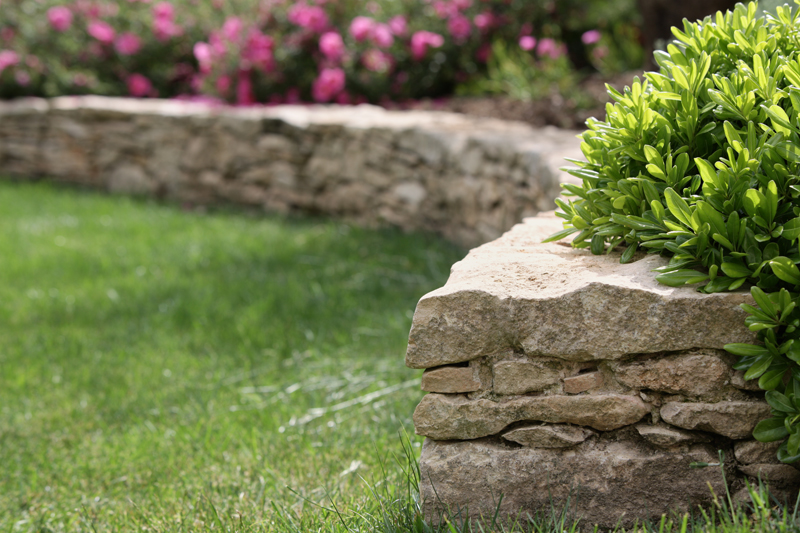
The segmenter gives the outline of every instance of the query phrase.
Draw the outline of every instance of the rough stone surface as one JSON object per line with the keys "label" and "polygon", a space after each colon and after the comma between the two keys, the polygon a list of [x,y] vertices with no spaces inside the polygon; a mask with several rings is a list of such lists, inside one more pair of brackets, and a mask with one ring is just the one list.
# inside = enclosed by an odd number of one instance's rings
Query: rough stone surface
{"label": "rough stone surface", "polygon": [[512,349],[520,349],[528,357],[539,356],[554,357],[572,361],[619,360],[630,354],[669,352],[701,348],[722,349],[725,343],[755,341],[755,335],[744,326],[745,312],[737,305],[753,302],[748,292],[701,294],[692,287],[672,288],[657,283],[651,270],[666,263],[666,258],[650,255],[623,266],[615,254],[598,256],[557,243],[541,244],[542,238],[560,229],[559,219],[543,216],[525,220],[499,239],[472,250],[466,258],[454,265],[446,285],[424,296],[418,303],[409,337],[406,364],[413,368],[425,368],[464,361]]}
{"label": "rough stone surface", "polygon": [[533,425],[529,426],[519,427],[507,432],[502,435],[503,439],[526,446],[536,448],[566,448],[574,446],[581,443],[596,433],[583,427],[564,425]]}
{"label": "rough stone surface", "polygon": [[777,458],[777,452],[781,442],[764,443],[753,440],[735,442],[734,449],[735,457],[741,464],[768,463],[777,463],[781,462]]}
{"label": "rough stone surface", "polygon": [[508,360],[495,363],[492,368],[493,374],[493,391],[499,395],[518,395],[536,391],[541,391],[557,385],[560,377],[560,369],[556,363],[541,361],[531,361]]}
{"label": "rough stone surface", "polygon": [[697,397],[714,397],[725,393],[732,374],[731,365],[717,354],[697,353],[689,353],[650,358],[629,363],[623,363],[612,366],[617,381],[631,388],[652,390],[675,394],[682,394]]}
{"label": "rough stone surface", "polygon": [[714,403],[698,403],[670,402],[665,404],[660,411],[661,418],[668,423],[685,429],[709,431],[734,439],[743,439],[751,436],[756,423],[770,416],[770,406],[765,402],[753,402],[729,401]]}
{"label": "rough stone surface", "polygon": [[442,367],[434,369],[428,369],[423,373],[421,389],[428,392],[449,393],[463,393],[476,391],[480,389],[481,385],[480,381],[475,379],[473,368],[469,367]]}
{"label": "rough stone surface", "polygon": [[670,448],[675,446],[701,442],[707,442],[710,440],[708,436],[700,434],[665,426],[659,425],[638,424],[634,427],[642,437],[653,445],[664,448]]}
{"label": "rough stone surface", "polygon": [[525,124],[428,111],[389,111],[373,106],[279,106],[268,108],[233,108],[176,101],[121,99],[89,96],[0,102],[0,166],[4,173],[24,178],[48,177],[124,193],[148,194],[196,204],[235,202],[279,212],[314,212],[343,218],[365,225],[395,225],[408,230],[432,230],[464,245],[475,245],[497,237],[522,218],[550,208],[560,189],[557,168],[563,164],[562,155],[579,156],[579,142],[574,132],[531,128]]}
{"label": "rough stone surface", "polygon": [[751,464],[738,467],[746,475],[756,479],[760,477],[762,481],[769,482],[770,486],[775,486],[779,488],[797,488],[800,483],[800,471],[793,467],[787,464]]}
{"label": "rough stone surface", "polygon": [[590,427],[602,431],[609,431],[637,422],[651,410],[639,397],[613,394],[601,395],[518,397],[502,403],[485,399],[469,400],[463,396],[454,396],[431,393],[425,396],[415,410],[413,418],[417,434],[439,440],[458,439],[473,439],[497,434],[511,423],[523,421],[538,421],[552,423],[567,423]]}
{"label": "rough stone surface", "polygon": [[425,515],[436,517],[437,499],[452,507],[468,508],[471,517],[493,516],[501,493],[503,497],[500,507],[501,518],[531,515],[542,510],[549,510],[552,502],[558,507],[570,496],[573,503],[577,492],[578,500],[573,509],[584,525],[598,524],[602,527],[613,528],[619,523],[629,527],[636,519],[657,518],[663,513],[687,511],[698,504],[708,503],[711,498],[709,482],[717,494],[725,493],[720,469],[715,468],[691,469],[690,462],[716,462],[716,450],[709,445],[695,444],[680,452],[661,451],[628,442],[589,439],[576,447],[564,450],[506,446],[494,439],[442,442],[426,439],[421,455],[421,494]]}
{"label": "rough stone surface", "polygon": [[577,394],[595,389],[603,385],[603,375],[599,372],[591,372],[569,377],[564,379],[564,392],[568,394]]}

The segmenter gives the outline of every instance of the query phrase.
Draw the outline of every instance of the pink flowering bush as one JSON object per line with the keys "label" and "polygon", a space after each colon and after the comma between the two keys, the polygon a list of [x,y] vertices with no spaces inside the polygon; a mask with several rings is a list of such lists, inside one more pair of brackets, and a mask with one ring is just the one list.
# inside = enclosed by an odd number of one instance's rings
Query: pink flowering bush
{"label": "pink flowering bush", "polygon": [[[26,3],[25,13],[14,3],[3,2],[0,23],[0,98],[30,95],[94,94],[215,100],[244,105],[257,103],[330,102],[347,103],[376,102],[452,94],[457,86],[485,77],[494,42],[502,41],[520,47],[539,61],[562,61],[567,49],[564,38],[573,32],[592,57],[599,57],[607,47],[600,18],[578,24],[580,32],[555,23],[565,5],[573,6],[575,14],[585,12],[577,0],[563,0],[555,3],[544,0],[378,0],[367,3],[355,0],[40,0]],[[633,0],[597,0],[596,4],[631,4]]]}

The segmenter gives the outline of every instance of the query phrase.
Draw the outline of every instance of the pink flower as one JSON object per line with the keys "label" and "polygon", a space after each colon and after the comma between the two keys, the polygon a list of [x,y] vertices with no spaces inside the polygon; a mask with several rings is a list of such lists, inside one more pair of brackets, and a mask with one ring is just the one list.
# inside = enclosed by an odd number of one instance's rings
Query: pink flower
{"label": "pink flower", "polygon": [[17,71],[14,76],[16,81],[19,86],[25,87],[29,85],[31,80],[30,76],[27,72],[23,71]]}
{"label": "pink flower", "polygon": [[9,50],[0,50],[0,74],[6,68],[15,65],[19,63],[19,57],[17,53],[13,51]]}
{"label": "pink flower", "polygon": [[87,32],[94,38],[104,44],[110,44],[114,41],[115,33],[114,29],[108,24],[102,21],[95,20],[88,23]]}
{"label": "pink flower", "polygon": [[406,35],[408,31],[407,21],[403,16],[400,15],[393,17],[388,21],[388,25],[394,35],[401,37]]}
{"label": "pink flower", "polygon": [[453,5],[458,9],[461,10],[465,10],[472,6],[472,1],[470,0],[452,0]]}
{"label": "pink flower", "polygon": [[368,17],[358,16],[353,19],[350,25],[349,30],[350,35],[358,42],[362,42],[370,36],[375,26],[375,21]]}
{"label": "pink flower", "polygon": [[472,31],[470,20],[466,17],[462,15],[457,15],[452,17],[448,21],[448,29],[456,42],[460,44],[466,41],[469,37]]}
{"label": "pink flower", "polygon": [[552,59],[557,59],[565,53],[564,45],[560,45],[550,38],[545,38],[540,40],[537,50],[537,54],[541,57],[546,55]]}
{"label": "pink flower", "polygon": [[324,68],[312,85],[312,96],[316,102],[328,102],[339,94],[345,88],[345,74],[343,70],[338,68]]}
{"label": "pink flower", "polygon": [[321,52],[330,60],[338,60],[344,54],[345,48],[343,40],[339,33],[331,31],[332,32],[327,32],[322,35],[319,40],[319,47]]}
{"label": "pink flower", "polygon": [[247,63],[266,72],[271,71],[274,67],[274,41],[271,37],[261,34],[257,29],[253,29],[248,36],[244,49],[241,54],[243,61],[242,68],[248,67]]}
{"label": "pink flower", "polygon": [[193,48],[194,55],[198,62],[201,73],[207,73],[211,70],[212,60],[212,50],[210,45],[204,42],[196,42]]}
{"label": "pink flower", "polygon": [[412,57],[416,60],[421,60],[425,56],[428,46],[435,48],[441,47],[444,43],[444,38],[440,35],[432,32],[424,31],[418,31],[412,35],[411,42],[411,49]]}
{"label": "pink flower", "polygon": [[47,19],[53,29],[59,32],[63,32],[71,27],[73,16],[71,10],[64,6],[54,6],[47,11]]}
{"label": "pink flower", "polygon": [[590,30],[584,33],[581,38],[582,42],[586,45],[590,45],[598,42],[601,38],[601,33],[597,29],[593,30]]}
{"label": "pink flower", "polygon": [[433,3],[433,8],[439,18],[444,19],[449,17],[458,13],[457,8],[452,4],[446,1],[438,0]]}
{"label": "pink flower", "polygon": [[225,95],[229,91],[232,84],[232,81],[229,75],[222,75],[216,80],[215,87],[218,93]]}
{"label": "pink flower", "polygon": [[161,2],[152,7],[153,17],[157,19],[163,19],[171,21],[174,20],[174,7],[171,3],[167,2]]}
{"label": "pink flower", "polygon": [[392,66],[392,56],[378,49],[370,49],[363,54],[362,59],[362,63],[366,69],[375,72],[387,72]]}
{"label": "pink flower", "polygon": [[173,20],[166,18],[160,17],[153,20],[153,32],[157,40],[161,42],[165,42],[169,40],[174,36],[178,36],[182,34],[182,28],[175,24]]}
{"label": "pink flower", "polygon": [[519,45],[523,50],[528,51],[533,50],[536,46],[536,42],[537,42],[535,38],[529,35],[526,35],[519,38]]}
{"label": "pink flower", "polygon": [[238,41],[239,37],[242,27],[242,21],[237,17],[229,17],[224,23],[221,31],[223,36],[230,42],[234,42]]}
{"label": "pink flower", "polygon": [[127,87],[130,95],[136,97],[143,97],[149,95],[152,90],[152,85],[149,79],[142,75],[137,73],[136,73],[129,76],[126,81]]}
{"label": "pink flower", "polygon": [[298,26],[318,33],[323,31],[328,27],[329,23],[327,15],[321,6],[309,6],[303,3],[296,3],[289,9],[288,16],[289,21]]}
{"label": "pink flower", "polygon": [[486,11],[479,14],[474,17],[474,24],[481,32],[485,32],[491,28],[494,23],[494,15],[490,11]]}
{"label": "pink flower", "polygon": [[374,44],[383,48],[389,48],[394,42],[394,38],[390,27],[386,24],[376,24],[373,29],[371,38]]}
{"label": "pink flower", "polygon": [[132,33],[123,33],[116,38],[114,45],[115,45],[115,49],[120,55],[129,56],[137,53],[141,47],[141,41],[138,36]]}
{"label": "pink flower", "polygon": [[252,105],[255,101],[252,90],[252,84],[250,70],[241,69],[238,74],[237,87],[236,93],[238,105]]}

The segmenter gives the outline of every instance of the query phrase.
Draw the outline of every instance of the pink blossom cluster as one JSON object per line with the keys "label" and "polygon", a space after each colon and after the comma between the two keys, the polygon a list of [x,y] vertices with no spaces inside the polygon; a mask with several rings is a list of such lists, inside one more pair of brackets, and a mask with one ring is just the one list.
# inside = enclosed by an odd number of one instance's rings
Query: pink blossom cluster
{"label": "pink blossom cluster", "polygon": [[[426,86],[448,85],[443,76],[456,76],[457,82],[470,78],[463,67],[440,69],[443,62],[465,57],[479,65],[486,62],[491,52],[491,42],[508,29],[510,19],[504,14],[506,0],[407,0],[390,7],[373,1],[362,4],[361,11],[343,15],[342,5],[334,0],[261,0],[257,12],[242,16],[229,16],[210,27],[170,0],[128,0],[122,3],[99,0],[65,0],[41,12],[53,39],[70,39],[82,48],[68,63],[78,66],[59,82],[64,91],[86,92],[102,85],[134,97],[177,96],[184,98],[217,98],[242,105],[302,101],[352,103],[389,97],[402,98],[419,93],[418,85],[425,80]],[[48,65],[31,52],[23,53],[14,45],[21,38],[17,29],[0,22],[0,88],[11,79],[20,86],[38,82],[50,74]],[[565,47],[549,38],[534,38],[529,24],[523,24],[518,37],[520,47],[544,60],[559,58]],[[598,31],[583,34],[585,44],[594,44],[601,38]],[[224,8],[224,0],[212,0],[205,4],[216,10]],[[127,18],[133,12],[140,13],[135,22]],[[519,21],[512,21],[513,31],[520,27]]]}

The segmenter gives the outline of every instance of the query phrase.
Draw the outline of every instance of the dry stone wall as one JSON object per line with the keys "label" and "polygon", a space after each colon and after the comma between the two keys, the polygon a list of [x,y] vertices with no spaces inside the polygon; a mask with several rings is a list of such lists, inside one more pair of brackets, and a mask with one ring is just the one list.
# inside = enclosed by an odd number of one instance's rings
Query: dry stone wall
{"label": "dry stone wall", "polygon": [[721,468],[692,469],[691,462],[718,463],[718,450],[724,450],[728,488],[742,497],[745,479],[768,478],[776,494],[790,495],[800,485],[800,471],[776,461],[776,446],[755,442],[751,435],[755,424],[771,412],[757,386],[731,367],[735,360],[722,349],[725,343],[754,341],[754,335],[744,326],[745,313],[737,306],[752,299],[747,292],[705,295],[690,288],[672,288],[657,284],[651,270],[666,263],[662,257],[639,255],[632,264],[620,265],[618,256],[595,256],[562,243],[541,244],[542,239],[562,227],[553,215],[527,219],[499,239],[472,250],[464,260],[455,264],[445,286],[423,297],[416,308],[405,362],[409,367],[424,369],[421,388],[427,392],[413,414],[417,433],[427,437],[421,455],[422,496],[426,513],[434,519],[442,508],[467,509],[471,517],[493,516],[502,493],[501,515],[523,518],[571,499],[575,513],[586,522],[610,528],[711,501],[710,485],[719,496],[725,490]]}
{"label": "dry stone wall", "polygon": [[574,133],[553,129],[535,130],[523,124],[472,118],[461,115],[421,111],[393,112],[370,106],[282,106],[267,108],[228,108],[174,101],[120,99],[97,97],[65,97],[48,100],[34,99],[0,103],[0,174],[27,178],[40,176],[101,188],[118,193],[150,195],[196,204],[231,202],[259,207],[270,211],[316,213],[348,219],[364,225],[390,224],[409,230],[433,230],[463,245],[475,245],[497,237],[524,217],[549,209],[560,190],[555,169],[563,163],[563,154],[574,155],[579,142]]}

